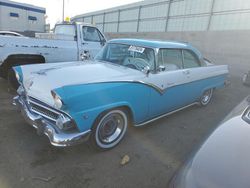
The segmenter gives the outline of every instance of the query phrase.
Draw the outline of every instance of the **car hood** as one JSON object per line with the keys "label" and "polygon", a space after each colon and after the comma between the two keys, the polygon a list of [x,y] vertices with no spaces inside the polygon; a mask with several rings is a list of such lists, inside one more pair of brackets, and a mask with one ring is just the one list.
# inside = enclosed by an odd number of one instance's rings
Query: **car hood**
{"label": "car hood", "polygon": [[126,67],[108,63],[94,61],[89,61],[87,62],[56,63],[41,65],[22,66],[23,81],[23,85],[28,95],[36,98],[51,105],[53,104],[53,99],[50,91],[64,86],[85,84],[105,82],[123,81],[134,80],[138,80],[146,75],[139,71],[131,69]]}
{"label": "car hood", "polygon": [[195,155],[184,167],[176,177],[174,187],[187,188],[201,188],[199,187],[208,188],[212,187],[215,188],[235,188],[233,187],[249,188],[250,186],[249,176],[250,172],[250,141],[249,137],[250,133],[250,125],[242,119],[243,112],[250,104],[250,96],[246,100],[233,110],[223,123],[213,132]]}

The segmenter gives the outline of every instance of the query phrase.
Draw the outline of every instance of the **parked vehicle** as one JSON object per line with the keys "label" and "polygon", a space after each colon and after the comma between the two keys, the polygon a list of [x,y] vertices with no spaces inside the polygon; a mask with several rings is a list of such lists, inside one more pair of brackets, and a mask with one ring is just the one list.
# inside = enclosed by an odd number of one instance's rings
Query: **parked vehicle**
{"label": "parked vehicle", "polygon": [[27,121],[42,133],[48,136],[52,145],[61,146],[68,146],[82,141],[90,136],[90,140],[99,148],[104,149],[108,149],[117,145],[123,138],[129,124],[136,126],[140,126],[192,105],[197,104],[205,106],[210,102],[214,89],[223,87],[228,73],[228,67],[225,65],[214,65],[203,60],[201,53],[189,44],[174,42],[164,42],[133,39],[114,39],[109,42],[96,57],[94,61],[88,61],[84,63],[78,62],[72,62],[60,64],[32,65],[21,66],[15,67],[16,76],[21,85],[18,90],[19,95],[14,98],[14,102],[19,108]]}
{"label": "parked vehicle", "polygon": [[0,76],[7,78],[11,73],[11,67],[19,65],[31,64],[46,63],[59,62],[76,61],[80,61],[89,58],[93,58],[100,50],[106,42],[105,36],[102,34],[98,28],[92,25],[84,23],[63,23],[55,26],[54,33],[37,33],[36,38],[32,38],[21,36],[10,36],[0,35]]}
{"label": "parked vehicle", "polygon": [[249,96],[231,112],[222,123],[208,138],[193,157],[186,163],[172,180],[169,186],[171,188],[237,188],[249,188],[250,186],[249,176],[250,172],[250,164],[249,160],[250,156],[250,137],[249,139],[250,131],[250,96]]}

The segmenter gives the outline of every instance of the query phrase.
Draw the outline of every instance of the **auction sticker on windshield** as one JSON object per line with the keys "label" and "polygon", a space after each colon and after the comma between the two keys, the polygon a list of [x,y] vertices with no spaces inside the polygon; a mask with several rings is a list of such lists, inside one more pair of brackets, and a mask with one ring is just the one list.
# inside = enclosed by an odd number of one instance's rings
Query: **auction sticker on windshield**
{"label": "auction sticker on windshield", "polygon": [[129,51],[138,52],[139,53],[143,53],[145,49],[146,48],[135,46],[130,46],[128,50]]}

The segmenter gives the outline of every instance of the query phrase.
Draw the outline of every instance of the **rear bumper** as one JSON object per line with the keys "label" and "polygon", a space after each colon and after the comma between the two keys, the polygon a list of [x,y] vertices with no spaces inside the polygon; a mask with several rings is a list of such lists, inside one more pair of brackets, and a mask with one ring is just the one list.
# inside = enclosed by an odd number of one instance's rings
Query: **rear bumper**
{"label": "rear bumper", "polygon": [[69,133],[63,132],[58,128],[53,125],[47,120],[39,115],[35,114],[29,110],[28,106],[22,96],[15,96],[13,100],[13,104],[17,106],[17,107],[21,112],[22,115],[26,121],[28,123],[38,130],[36,131],[40,134],[44,134],[48,137],[50,142],[52,145],[61,147],[70,146],[81,143],[87,140],[89,137],[91,131],[90,130],[83,132],[71,132]]}

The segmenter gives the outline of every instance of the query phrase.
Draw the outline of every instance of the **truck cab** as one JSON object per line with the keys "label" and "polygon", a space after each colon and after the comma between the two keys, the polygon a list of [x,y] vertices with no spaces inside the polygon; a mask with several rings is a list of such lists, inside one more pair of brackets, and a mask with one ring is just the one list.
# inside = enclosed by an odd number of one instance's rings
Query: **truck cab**
{"label": "truck cab", "polygon": [[51,63],[73,61],[81,61],[94,58],[97,53],[99,52],[106,42],[105,36],[103,34],[97,27],[91,24],[80,22],[65,23],[57,24],[54,29],[54,33],[36,33],[35,38],[33,38],[22,36],[0,36],[0,76],[4,78],[8,78],[11,73],[13,66],[31,64],[47,63]]}
{"label": "truck cab", "polygon": [[[76,22],[71,24],[66,23],[62,24],[58,24],[55,26],[54,33],[56,36],[60,36],[60,35],[64,36],[73,37],[75,41],[77,41],[78,44],[79,54],[78,60],[83,60],[87,58],[93,59],[94,57],[104,45],[106,41],[105,37],[98,28],[90,24]],[[89,55],[91,57],[85,57]]]}

